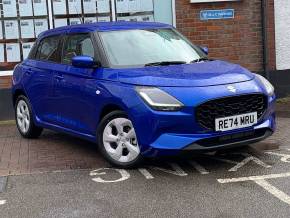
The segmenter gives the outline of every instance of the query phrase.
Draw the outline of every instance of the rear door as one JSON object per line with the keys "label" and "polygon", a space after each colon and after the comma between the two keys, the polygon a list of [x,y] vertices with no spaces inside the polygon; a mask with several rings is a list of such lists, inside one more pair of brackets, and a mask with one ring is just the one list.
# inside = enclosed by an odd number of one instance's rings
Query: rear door
{"label": "rear door", "polygon": [[90,103],[94,102],[97,97],[96,93],[97,85],[95,77],[94,78],[95,69],[89,68],[81,68],[72,66],[72,57],[77,56],[86,55],[95,58],[95,52],[93,39],[90,33],[73,33],[67,35],[64,40],[62,56],[61,61],[63,66],[55,71],[55,78],[60,78],[55,81],[55,93],[58,97],[57,104],[59,108],[59,112],[61,124],[64,127],[85,134],[94,134],[93,130],[96,125],[95,119],[93,118],[94,114],[88,112]]}
{"label": "rear door", "polygon": [[60,54],[59,56],[60,48],[59,46],[62,38],[60,35],[56,35],[43,38],[36,46],[34,54],[29,57],[23,64],[24,77],[23,81],[26,92],[32,105],[38,120],[43,122],[56,123],[57,111],[55,103],[53,86],[54,78],[54,72],[58,67],[60,63]]}

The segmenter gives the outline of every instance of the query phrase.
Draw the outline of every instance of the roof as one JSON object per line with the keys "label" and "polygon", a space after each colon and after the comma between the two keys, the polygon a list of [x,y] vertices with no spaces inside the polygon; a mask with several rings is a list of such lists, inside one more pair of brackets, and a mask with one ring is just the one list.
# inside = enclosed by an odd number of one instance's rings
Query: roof
{"label": "roof", "polygon": [[97,22],[89,24],[82,24],[60,27],[42,32],[39,36],[38,38],[42,38],[47,36],[66,33],[76,32],[90,32],[97,31],[101,32],[110,31],[127,30],[134,29],[149,29],[166,28],[170,28],[173,26],[166,24],[154,22],[130,22],[120,21],[118,22]]}

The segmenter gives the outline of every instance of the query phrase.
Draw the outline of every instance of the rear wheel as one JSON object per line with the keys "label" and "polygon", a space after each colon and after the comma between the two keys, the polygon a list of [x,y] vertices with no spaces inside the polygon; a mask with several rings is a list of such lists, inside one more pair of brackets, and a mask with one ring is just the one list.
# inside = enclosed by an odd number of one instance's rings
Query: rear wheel
{"label": "rear wheel", "polygon": [[105,116],[102,120],[99,127],[98,132],[98,142],[99,148],[102,153],[107,160],[114,165],[120,167],[128,168],[136,166],[140,162],[142,158],[140,152],[140,148],[138,144],[137,137],[132,123],[129,119],[127,115],[122,111],[114,111]]}
{"label": "rear wheel", "polygon": [[39,127],[35,126],[34,122],[33,121],[33,116],[31,108],[29,101],[25,96],[21,95],[17,99],[15,107],[15,112],[16,124],[19,131],[21,135],[25,138],[36,138],[40,136],[42,132],[43,129]]}

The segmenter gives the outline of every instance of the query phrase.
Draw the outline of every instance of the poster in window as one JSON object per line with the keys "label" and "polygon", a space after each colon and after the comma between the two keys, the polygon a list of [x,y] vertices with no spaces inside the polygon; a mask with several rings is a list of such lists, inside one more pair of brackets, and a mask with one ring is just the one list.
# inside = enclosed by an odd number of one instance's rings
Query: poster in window
{"label": "poster in window", "polygon": [[20,60],[20,48],[19,43],[7,43],[6,46],[6,52],[7,58],[7,62],[20,62],[21,58]]}
{"label": "poster in window", "polygon": [[131,13],[135,13],[140,11],[140,0],[129,0],[128,7],[128,11]]}
{"label": "poster in window", "polygon": [[86,14],[93,13],[95,14],[96,12],[96,0],[83,0],[84,13]]}
{"label": "poster in window", "polygon": [[21,20],[20,23],[21,34],[21,38],[35,38],[34,31],[34,24],[32,19],[28,19],[26,20]]}
{"label": "poster in window", "polygon": [[1,63],[5,62],[4,57],[4,44],[2,43],[0,43],[0,61]]}
{"label": "poster in window", "polygon": [[47,15],[47,9],[46,0],[33,0],[33,4],[34,16],[42,16]]}
{"label": "poster in window", "polygon": [[100,13],[110,13],[110,1],[108,0],[97,0],[97,12]]}
{"label": "poster in window", "polygon": [[53,11],[54,15],[66,15],[66,1],[64,0],[52,0],[53,2]]}
{"label": "poster in window", "polygon": [[82,14],[81,0],[68,0],[69,14]]}
{"label": "poster in window", "polygon": [[120,21],[131,21],[135,22],[138,21],[139,16],[126,16],[122,17],[118,17],[117,20]]}
{"label": "poster in window", "polygon": [[28,16],[33,16],[32,8],[32,4],[31,0],[18,0],[19,8],[19,13],[21,17]]}
{"label": "poster in window", "polygon": [[23,60],[27,58],[32,47],[33,47],[34,43],[35,42],[28,42],[26,43],[22,43],[22,54]]}
{"label": "poster in window", "polygon": [[130,11],[128,10],[129,4],[129,0],[116,0],[116,7],[117,13],[127,13]]}
{"label": "poster in window", "polygon": [[19,33],[18,24],[17,20],[6,20],[4,21],[5,33],[5,38],[8,39],[18,39],[19,37]]}
{"label": "poster in window", "polygon": [[129,19],[129,21],[133,22],[137,22],[139,18],[139,16],[130,16]]}
{"label": "poster in window", "polygon": [[85,17],[84,20],[85,25],[86,24],[93,23],[97,21],[97,18],[95,17]]}
{"label": "poster in window", "polygon": [[37,38],[39,34],[44,31],[48,30],[48,23],[47,19],[36,19],[34,20],[34,24],[35,34]]}
{"label": "poster in window", "polygon": [[138,21],[147,22],[154,22],[155,20],[154,21],[154,17],[151,13],[151,15],[143,15],[139,16],[139,17]]}
{"label": "poster in window", "polygon": [[102,17],[98,17],[98,22],[110,22],[111,20],[110,16],[100,16]]}
{"label": "poster in window", "polygon": [[129,17],[127,16],[125,17],[117,17],[117,21],[129,21]]}
{"label": "poster in window", "polygon": [[0,21],[0,39],[3,39],[3,34],[2,25],[2,21]]}
{"label": "poster in window", "polygon": [[59,18],[61,19],[56,19],[54,20],[54,24],[55,28],[65,26],[67,26],[67,19],[63,18]]}
{"label": "poster in window", "polygon": [[69,20],[69,24],[71,25],[75,25],[83,23],[82,22],[81,18],[70,18]]}
{"label": "poster in window", "polygon": [[140,11],[145,12],[149,12],[154,11],[153,0],[140,0]]}
{"label": "poster in window", "polygon": [[3,16],[6,17],[15,17],[17,16],[16,1],[17,0],[4,0],[2,1],[3,7]]}

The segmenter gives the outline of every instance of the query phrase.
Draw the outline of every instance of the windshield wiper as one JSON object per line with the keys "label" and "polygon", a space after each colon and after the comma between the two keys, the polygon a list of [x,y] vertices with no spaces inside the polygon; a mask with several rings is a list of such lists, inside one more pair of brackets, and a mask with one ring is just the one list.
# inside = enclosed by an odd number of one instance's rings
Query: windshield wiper
{"label": "windshield wiper", "polygon": [[211,60],[210,59],[206,57],[202,57],[197,59],[196,59],[190,62],[193,63],[198,63],[199,62]]}
{"label": "windshield wiper", "polygon": [[163,61],[161,62],[154,62],[145,64],[145,66],[161,66],[174,65],[185,64],[188,62],[182,61]]}

